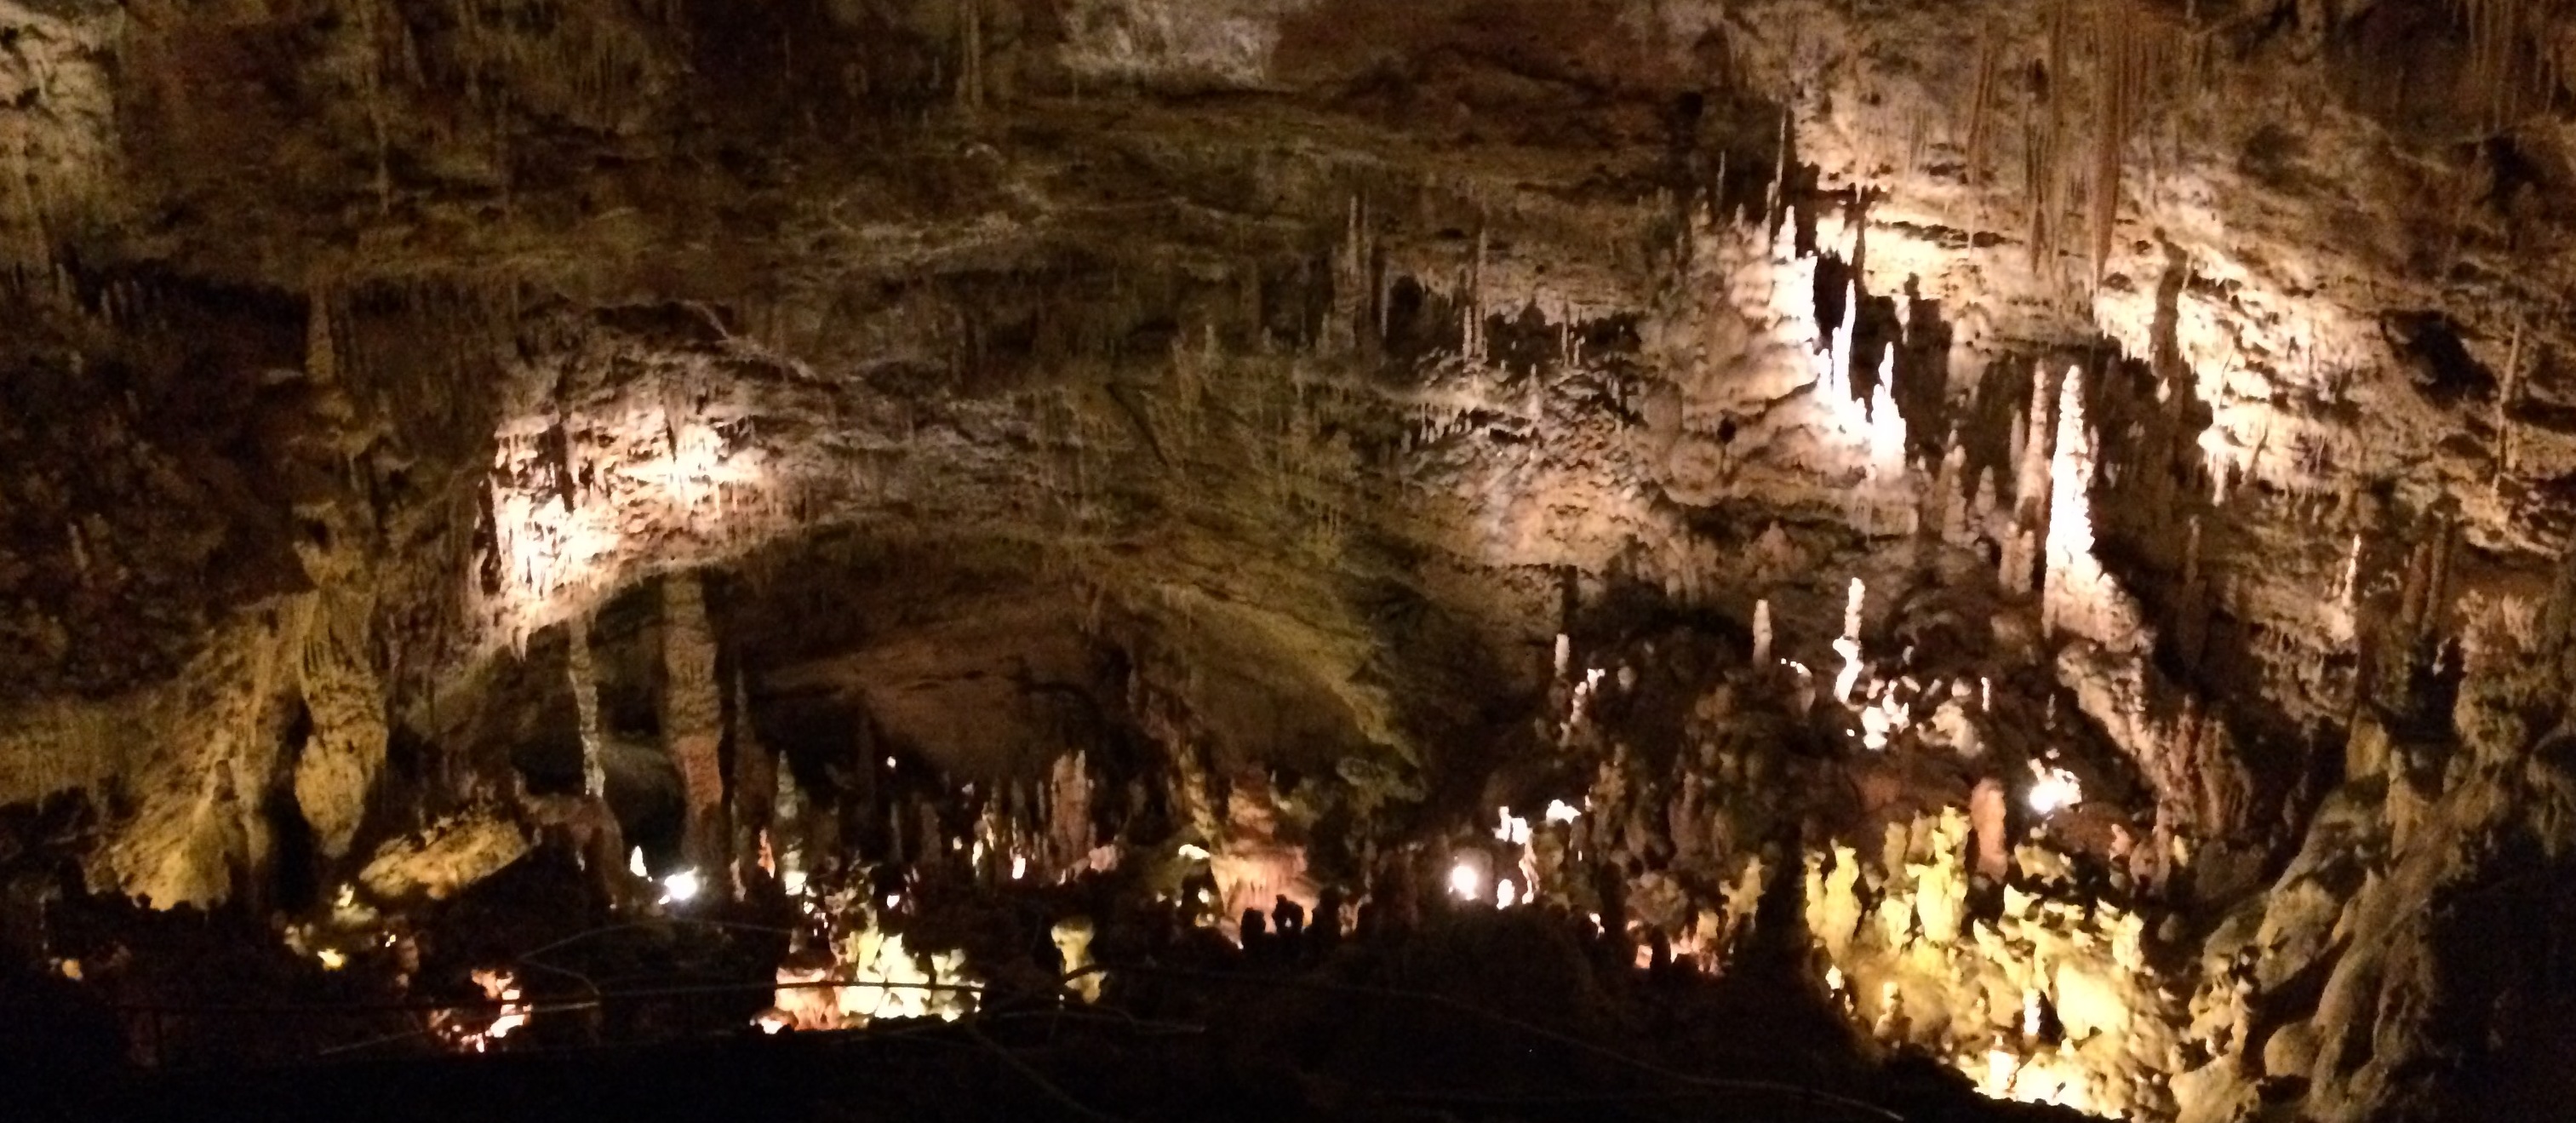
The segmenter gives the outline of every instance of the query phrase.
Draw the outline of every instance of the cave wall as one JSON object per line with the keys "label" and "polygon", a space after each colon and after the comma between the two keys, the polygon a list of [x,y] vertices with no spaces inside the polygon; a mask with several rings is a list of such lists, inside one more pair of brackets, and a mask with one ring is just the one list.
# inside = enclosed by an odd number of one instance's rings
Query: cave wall
{"label": "cave wall", "polygon": [[[1783,659],[1836,665],[1847,586],[1867,583],[1872,614],[1955,586],[2032,611],[1949,646],[1971,660],[2031,666],[2125,757],[2168,834],[2193,840],[2204,894],[2231,901],[2301,869],[2330,799],[2368,799],[2384,873],[2316,968],[2315,1087],[2362,1073],[2394,1082],[2428,1031],[2362,996],[2413,984],[2453,930],[2399,917],[2531,869],[2556,870],[2558,768],[2527,666],[2557,644],[2547,599],[2576,474],[2564,316],[2569,12],[2549,3],[236,0],[0,2],[6,341],[0,394],[0,804],[84,789],[110,806],[100,885],[163,903],[215,901],[257,882],[289,805],[331,861],[461,807],[502,798],[449,762],[504,760],[529,724],[473,716],[565,690],[552,637],[645,581],[740,578],[739,612],[714,614],[745,698],[831,691],[927,745],[938,713],[991,702],[990,673],[1086,663],[1104,650],[1236,761],[1278,760],[1419,794],[1498,755],[1516,705],[1548,689],[1549,648],[1611,586],[1658,591],[1672,609],[1750,628],[1758,602]],[[831,643],[781,604],[849,611],[828,587],[864,576],[870,625]],[[2316,1109],[2357,1117],[2404,1094],[2365,1079]],[[826,534],[903,561],[855,566],[805,543]],[[906,720],[889,681],[953,691]],[[2503,837],[2515,857],[2460,859],[2461,838]],[[953,643],[905,639],[905,621],[951,621]],[[380,777],[440,789],[389,810]]]}

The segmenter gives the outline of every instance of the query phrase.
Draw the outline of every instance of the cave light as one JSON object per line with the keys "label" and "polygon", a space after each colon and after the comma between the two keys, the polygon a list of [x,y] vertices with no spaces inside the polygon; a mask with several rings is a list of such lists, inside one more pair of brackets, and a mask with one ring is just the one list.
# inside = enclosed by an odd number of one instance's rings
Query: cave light
{"label": "cave light", "polygon": [[327,971],[337,971],[346,965],[347,959],[346,955],[337,949],[323,948],[316,951],[316,957],[321,967]]}
{"label": "cave light", "polygon": [[2026,802],[2033,812],[2044,817],[2052,815],[2060,810],[2078,805],[2083,799],[2080,783],[2073,774],[2061,768],[2043,768],[2034,762],[2033,768],[2039,774],[2026,796]]}
{"label": "cave light", "polygon": [[1503,807],[1498,812],[1499,824],[1495,832],[1496,839],[1510,845],[1526,846],[1531,838],[1531,826],[1526,818],[1513,815],[1509,807]]}
{"label": "cave light", "polygon": [[1178,856],[1185,860],[1194,861],[1206,861],[1212,857],[1211,852],[1197,844],[1184,842],[1177,849]]}
{"label": "cave light", "polygon": [[1544,813],[1544,821],[1552,823],[1573,823],[1583,812],[1559,799],[1553,799]]}
{"label": "cave light", "polygon": [[704,887],[703,878],[693,868],[674,873],[663,880],[664,895],[661,901],[666,904],[687,904],[701,893]]}
{"label": "cave light", "polygon": [[1518,902],[1518,888],[1513,881],[1507,878],[1498,881],[1495,898],[1497,909],[1509,909]]}
{"label": "cave light", "polygon": [[1016,881],[1023,879],[1027,869],[1027,860],[1025,856],[1015,854],[1012,859],[1012,866],[1010,876],[1011,880]]}
{"label": "cave light", "polygon": [[644,859],[643,850],[639,847],[631,848],[628,866],[631,875],[640,879],[649,879],[650,875]]}
{"label": "cave light", "polygon": [[1473,864],[1462,858],[1454,864],[1449,874],[1449,887],[1453,895],[1462,900],[1475,901],[1482,899],[1482,876]]}
{"label": "cave light", "polygon": [[1979,1084],[1979,1092],[1988,1098],[2003,1099],[2010,1095],[2016,1074],[2020,1066],[2020,1059],[2008,1050],[1998,1047],[1988,1050],[1985,1059],[1985,1070]]}

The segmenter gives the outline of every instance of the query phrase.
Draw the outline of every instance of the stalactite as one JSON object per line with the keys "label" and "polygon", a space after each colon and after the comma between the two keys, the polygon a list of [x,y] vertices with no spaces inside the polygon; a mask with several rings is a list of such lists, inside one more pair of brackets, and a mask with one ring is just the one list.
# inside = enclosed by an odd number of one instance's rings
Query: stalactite
{"label": "stalactite", "polygon": [[1972,189],[1984,186],[1988,149],[1991,144],[1991,113],[1998,83],[2002,53],[2001,40],[1994,27],[1988,25],[1980,30],[1976,66],[1969,106],[1969,124],[1967,132],[1965,182]]}
{"label": "stalactite", "polygon": [[2488,125],[2500,125],[2511,116],[2514,91],[2514,69],[2523,12],[2528,0],[2457,0],[2467,25],[2470,42],[2468,78],[2472,98]]}
{"label": "stalactite", "polygon": [[1860,639],[1863,624],[1866,593],[1864,581],[1858,577],[1853,577],[1849,586],[1842,634],[1834,641],[1833,647],[1844,663],[1835,682],[1835,699],[1846,705],[1850,704],[1854,690],[1865,668],[1861,655],[1862,649]]}
{"label": "stalactite", "polygon": [[2094,126],[2089,190],[2091,283],[2100,285],[2114,242],[2127,143],[2144,96],[2154,52],[2148,28],[2133,0],[2103,0],[2098,22]]}
{"label": "stalactite", "polygon": [[959,0],[963,28],[961,70],[958,88],[958,103],[970,114],[980,113],[985,107],[986,101],[983,19],[981,0]]}
{"label": "stalactite", "polygon": [[2055,260],[2057,252],[2059,165],[2066,130],[2067,90],[2070,84],[2068,38],[2071,29],[2073,0],[2053,0],[2048,16],[2045,79],[2046,129],[2027,139],[2025,144],[2026,234],[2029,266],[2036,271]]}
{"label": "stalactite", "polygon": [[2496,435],[2495,476],[2499,479],[2514,472],[2515,450],[2515,422],[2511,410],[2521,388],[2522,356],[2524,336],[2522,321],[2516,320],[2497,398],[2495,421]]}

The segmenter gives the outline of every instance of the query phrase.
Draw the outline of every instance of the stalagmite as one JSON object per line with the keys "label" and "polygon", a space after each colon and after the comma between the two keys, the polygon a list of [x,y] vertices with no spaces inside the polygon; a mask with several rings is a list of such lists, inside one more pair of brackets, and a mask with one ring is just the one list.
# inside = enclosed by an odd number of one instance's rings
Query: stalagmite
{"label": "stalagmite", "polygon": [[2136,651],[2146,647],[2145,626],[2133,603],[2118,587],[2095,554],[2090,495],[2097,466],[2092,437],[2088,430],[2080,371],[2070,368],[2063,382],[2048,476],[2048,516],[2043,569],[2042,614],[2044,628],[2079,635],[2111,650]]}
{"label": "stalagmite", "polygon": [[1833,648],[1844,661],[1836,679],[1835,698],[1844,705],[1851,704],[1853,691],[1865,667],[1861,657],[1860,637],[1866,592],[1863,580],[1855,576],[1850,583],[1843,634],[1834,641]]}
{"label": "stalagmite", "polygon": [[780,763],[761,742],[754,727],[746,679],[738,666],[735,673],[732,714],[734,766],[734,781],[731,786],[734,853],[735,890],[737,897],[756,874],[777,875],[773,828],[775,809],[773,799],[779,784],[774,775]]}
{"label": "stalagmite", "polygon": [[567,621],[568,645],[567,668],[569,683],[575,701],[577,734],[581,752],[583,794],[588,799],[599,800],[605,797],[605,774],[602,756],[602,735],[596,678],[589,639],[588,618],[577,614]]}
{"label": "stalagmite", "polygon": [[722,704],[716,676],[717,648],[707,615],[702,581],[694,571],[666,576],[661,586],[663,674],[660,703],[663,740],[681,779],[684,806],[683,853],[691,867],[704,871],[727,866],[728,836],[723,824],[724,778],[720,761]]}
{"label": "stalagmite", "polygon": [[1753,642],[1752,664],[1758,668],[1767,666],[1772,662],[1773,637],[1770,607],[1768,599],[1757,600],[1752,624]]}

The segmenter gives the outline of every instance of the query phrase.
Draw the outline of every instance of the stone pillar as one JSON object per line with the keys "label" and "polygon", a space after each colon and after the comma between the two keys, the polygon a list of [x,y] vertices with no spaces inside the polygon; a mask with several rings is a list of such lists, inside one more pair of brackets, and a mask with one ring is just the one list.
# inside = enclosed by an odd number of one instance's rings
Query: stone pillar
{"label": "stone pillar", "polygon": [[660,712],[664,743],[681,779],[685,811],[683,853],[690,867],[709,877],[728,866],[728,834],[724,825],[724,775],[721,767],[722,701],[716,673],[717,648],[707,616],[702,580],[692,572],[668,576],[661,584],[663,670]]}
{"label": "stone pillar", "polygon": [[600,718],[596,675],[588,635],[588,618],[578,615],[568,621],[567,675],[575,703],[582,762],[583,787],[573,837],[580,858],[613,907],[624,907],[628,898],[627,856],[622,829],[605,797],[604,742]]}
{"label": "stone pillar", "polygon": [[[776,807],[778,762],[758,740],[752,723],[745,678],[737,668],[734,684],[733,725],[734,767],[733,810],[736,890],[759,874],[777,873],[775,851],[787,842],[772,835]],[[769,852],[764,870],[764,850]]]}

